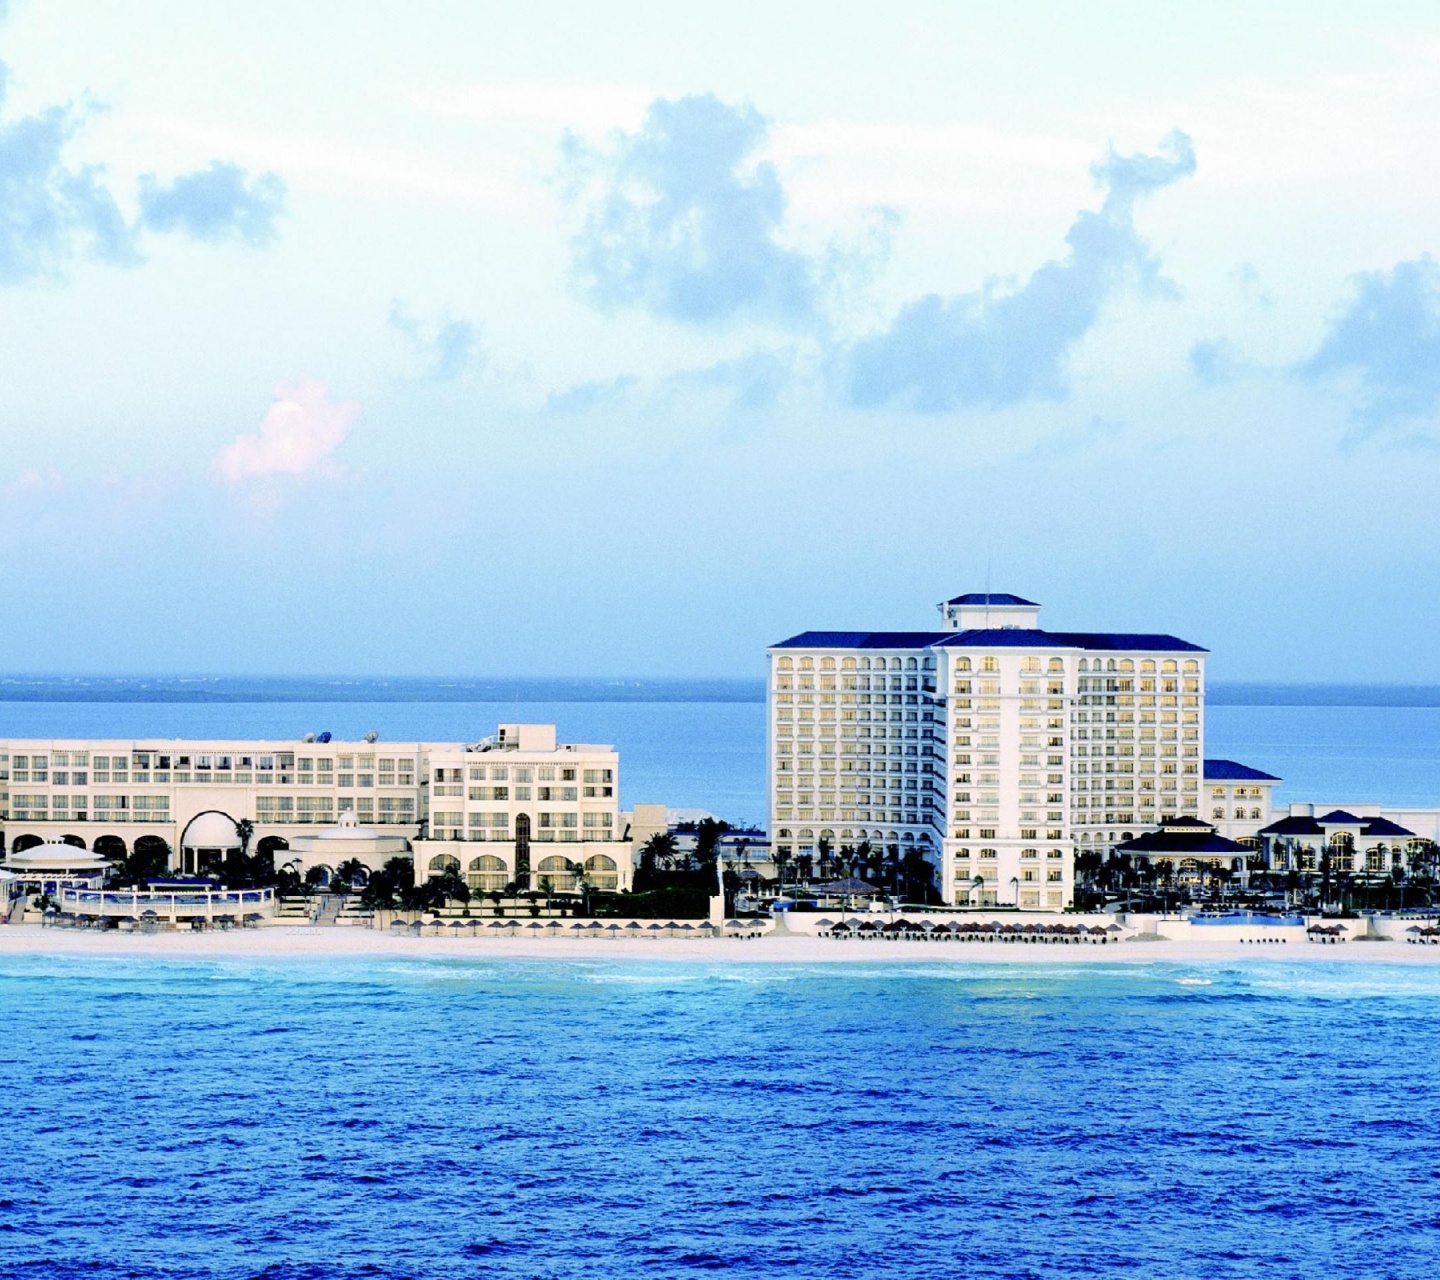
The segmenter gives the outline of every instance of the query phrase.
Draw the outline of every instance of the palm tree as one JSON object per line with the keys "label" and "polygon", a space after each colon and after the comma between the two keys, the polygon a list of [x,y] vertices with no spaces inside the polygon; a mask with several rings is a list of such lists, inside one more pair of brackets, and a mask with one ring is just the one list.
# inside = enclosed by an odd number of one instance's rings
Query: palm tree
{"label": "palm tree", "polygon": [[783,894],[785,881],[785,870],[790,858],[785,846],[776,846],[774,852],[773,859],[776,865],[779,891]]}
{"label": "palm tree", "polygon": [[576,886],[581,898],[581,914],[588,917],[590,913],[589,902],[590,886],[583,863],[575,862],[567,862],[567,871],[574,877]]}
{"label": "palm tree", "polygon": [[364,863],[353,857],[340,863],[336,869],[336,879],[352,889],[357,881],[367,876],[368,870]]}
{"label": "palm tree", "polygon": [[652,835],[641,849],[642,868],[648,860],[653,869],[659,871],[674,871],[678,853],[678,842],[674,834],[669,831]]}
{"label": "palm tree", "polygon": [[831,865],[831,854],[832,846],[830,841],[822,836],[818,843],[818,854],[819,874],[822,879],[829,878]]}

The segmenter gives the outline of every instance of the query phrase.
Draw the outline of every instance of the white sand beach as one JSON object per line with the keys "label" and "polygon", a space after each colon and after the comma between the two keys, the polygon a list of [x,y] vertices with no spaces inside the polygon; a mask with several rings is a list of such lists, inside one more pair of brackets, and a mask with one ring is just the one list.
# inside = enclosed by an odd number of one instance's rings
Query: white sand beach
{"label": "white sand beach", "polygon": [[824,938],[794,933],[749,939],[593,939],[501,937],[460,938],[395,936],[383,931],[358,928],[276,927],[204,933],[179,932],[144,935],[48,928],[32,925],[0,927],[0,957],[26,955],[153,957],[190,960],[280,957],[326,958],[367,956],[590,961],[614,960],[740,964],[944,964],[1149,963],[1222,964],[1243,961],[1425,965],[1440,965],[1440,946],[1413,945],[1398,941],[1352,942],[1335,945],[1295,942],[1285,945],[1258,945],[1238,942],[1122,941],[1108,944],[1044,945],[991,942],[940,943],[881,939],[861,941]]}

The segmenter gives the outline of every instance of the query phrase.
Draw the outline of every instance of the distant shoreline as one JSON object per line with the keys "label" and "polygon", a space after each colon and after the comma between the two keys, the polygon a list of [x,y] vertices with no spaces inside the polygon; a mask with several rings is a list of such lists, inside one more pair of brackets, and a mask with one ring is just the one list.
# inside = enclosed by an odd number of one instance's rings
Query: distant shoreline
{"label": "distant shoreline", "polygon": [[1391,942],[1357,942],[1328,946],[1305,942],[1279,947],[1231,942],[1119,942],[1106,945],[1040,945],[837,940],[798,935],[743,940],[631,939],[572,941],[568,939],[401,937],[363,928],[270,927],[221,933],[165,933],[149,936],[50,929],[34,925],[0,927],[0,957],[40,956],[223,961],[272,958],[341,959],[363,957],[452,960],[647,961],[698,964],[994,965],[1153,964],[1315,963],[1376,964],[1431,967],[1440,965],[1440,947]]}
{"label": "distant shoreline", "polygon": [[[709,703],[764,704],[766,691],[764,678],[502,677],[451,678],[200,676],[0,675],[0,703],[114,704],[425,703],[513,703]],[[1209,684],[1206,699],[1213,706],[1440,708],[1440,685],[1221,681]]]}

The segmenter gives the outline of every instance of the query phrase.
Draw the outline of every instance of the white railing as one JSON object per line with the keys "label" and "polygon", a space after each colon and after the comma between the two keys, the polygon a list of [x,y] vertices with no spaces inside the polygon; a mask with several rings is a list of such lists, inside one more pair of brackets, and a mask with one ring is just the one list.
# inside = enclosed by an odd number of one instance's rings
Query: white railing
{"label": "white railing", "polygon": [[148,911],[162,917],[236,915],[253,913],[268,916],[274,912],[275,889],[159,891],[144,890],[116,891],[62,888],[57,901],[61,912],[89,915],[141,916]]}

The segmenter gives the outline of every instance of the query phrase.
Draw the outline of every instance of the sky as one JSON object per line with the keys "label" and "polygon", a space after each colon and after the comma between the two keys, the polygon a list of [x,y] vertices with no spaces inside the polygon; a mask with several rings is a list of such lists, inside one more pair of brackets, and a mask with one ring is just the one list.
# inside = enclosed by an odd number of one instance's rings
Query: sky
{"label": "sky", "polygon": [[920,629],[938,625],[937,601],[986,587],[1036,599],[1054,629],[1169,631],[1212,649],[1212,680],[1440,681],[1440,13],[1433,4],[831,3],[267,3],[0,0],[0,605],[0,672],[757,676],[766,644],[808,628]]}

